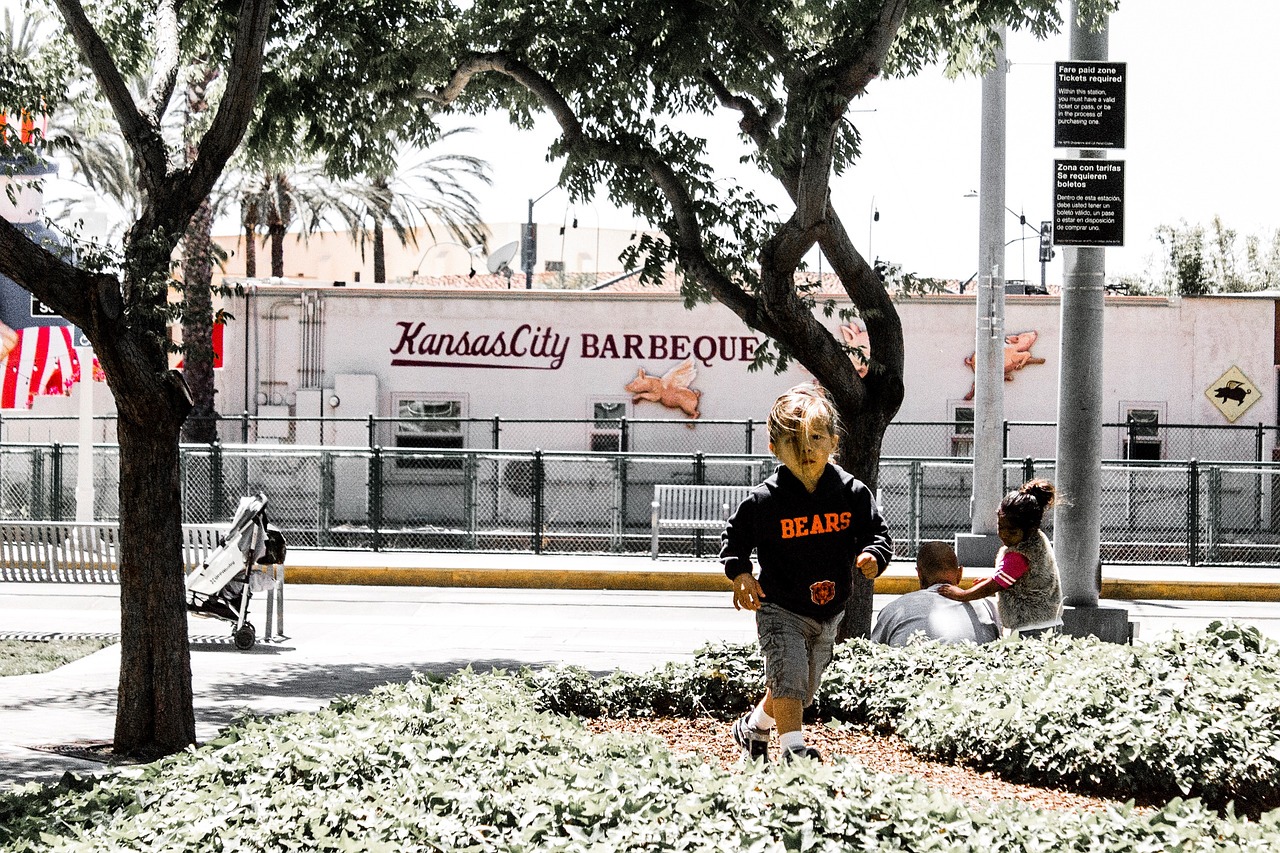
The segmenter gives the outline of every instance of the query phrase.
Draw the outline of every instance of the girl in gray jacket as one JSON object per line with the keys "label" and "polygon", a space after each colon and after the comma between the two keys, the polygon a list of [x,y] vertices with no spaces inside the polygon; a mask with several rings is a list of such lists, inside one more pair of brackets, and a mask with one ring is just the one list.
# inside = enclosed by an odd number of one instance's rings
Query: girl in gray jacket
{"label": "girl in gray jacket", "polygon": [[1059,575],[1051,545],[1041,528],[1044,510],[1054,503],[1055,487],[1045,479],[1035,479],[1025,483],[1002,500],[998,513],[998,534],[1003,546],[997,554],[995,575],[977,582],[967,591],[951,584],[938,590],[943,596],[958,601],[972,601],[998,593],[998,609],[1003,626],[1024,637],[1060,631],[1062,623],[1062,600]]}

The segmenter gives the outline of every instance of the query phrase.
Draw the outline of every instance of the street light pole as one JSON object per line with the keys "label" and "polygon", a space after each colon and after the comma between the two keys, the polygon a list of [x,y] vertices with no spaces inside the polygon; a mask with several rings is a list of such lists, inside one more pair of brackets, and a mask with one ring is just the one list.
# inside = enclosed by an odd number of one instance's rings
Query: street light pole
{"label": "street light pole", "polygon": [[1000,545],[996,529],[996,511],[1003,496],[1003,386],[1005,226],[1006,82],[1005,34],[1003,28],[999,31],[994,66],[982,78],[978,263],[974,359],[973,468],[969,533],[956,534],[956,553],[962,566],[994,566],[996,553]]}
{"label": "street light pole", "polygon": [[454,241],[439,241],[431,244],[424,251],[413,271],[412,276],[416,278],[422,269],[428,254],[434,249],[443,246],[456,246],[462,248],[468,253],[469,269],[468,278],[476,276],[475,259],[483,250],[483,244],[467,246]]}
{"label": "street light pole", "polygon": [[524,230],[522,245],[522,268],[526,278],[526,289],[532,289],[532,278],[536,262],[537,242],[536,227],[533,220],[533,212],[535,204],[559,186],[557,183],[536,198],[530,198],[528,202],[527,219]]}

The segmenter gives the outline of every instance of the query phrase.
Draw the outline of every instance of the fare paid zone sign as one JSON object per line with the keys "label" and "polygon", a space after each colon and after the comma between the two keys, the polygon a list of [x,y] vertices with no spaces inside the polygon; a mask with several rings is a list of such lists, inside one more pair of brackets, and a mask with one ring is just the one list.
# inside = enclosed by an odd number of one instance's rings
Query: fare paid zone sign
{"label": "fare paid zone sign", "polygon": [[1123,149],[1125,145],[1126,91],[1126,63],[1090,62],[1056,62],[1055,113],[1055,147],[1086,149]]}
{"label": "fare paid zone sign", "polygon": [[1052,240],[1055,245],[1090,247],[1118,247],[1123,245],[1124,219],[1124,161],[1105,159],[1100,149],[1122,149],[1125,145],[1126,64],[1088,61],[1056,62],[1055,111],[1055,147],[1098,151],[1096,158],[1061,159],[1054,162],[1054,204]]}
{"label": "fare paid zone sign", "polygon": [[1124,229],[1124,161],[1092,159],[1055,159],[1053,239],[1054,245],[1071,246],[1122,246]]}

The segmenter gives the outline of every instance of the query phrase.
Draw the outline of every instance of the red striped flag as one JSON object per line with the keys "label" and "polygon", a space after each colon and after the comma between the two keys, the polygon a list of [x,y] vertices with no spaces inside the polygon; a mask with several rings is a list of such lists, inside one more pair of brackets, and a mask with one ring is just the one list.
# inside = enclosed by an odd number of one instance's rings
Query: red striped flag
{"label": "red striped flag", "polygon": [[3,372],[0,384],[0,409],[30,408],[37,395],[65,395],[80,378],[80,363],[71,341],[70,326],[48,326],[30,327],[14,331],[0,324],[0,368]]}

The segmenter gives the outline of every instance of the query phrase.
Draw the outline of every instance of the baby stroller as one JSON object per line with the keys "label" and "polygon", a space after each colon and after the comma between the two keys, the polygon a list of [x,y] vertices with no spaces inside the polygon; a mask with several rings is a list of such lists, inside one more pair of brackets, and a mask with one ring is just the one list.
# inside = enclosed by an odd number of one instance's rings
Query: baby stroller
{"label": "baby stroller", "polygon": [[252,648],[256,641],[256,629],[248,620],[248,605],[253,593],[271,589],[275,582],[271,572],[257,567],[284,564],[286,545],[283,535],[277,528],[268,524],[265,510],[267,499],[264,494],[241,498],[226,535],[219,538],[219,546],[208,555],[204,563],[186,576],[187,610],[198,615],[223,619],[233,624],[233,639],[236,648],[243,651]]}

